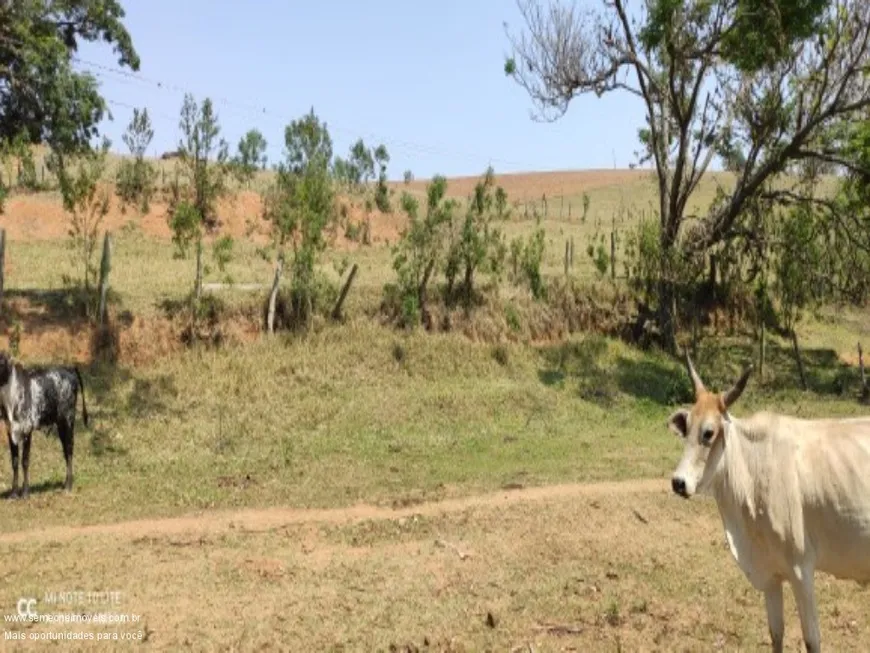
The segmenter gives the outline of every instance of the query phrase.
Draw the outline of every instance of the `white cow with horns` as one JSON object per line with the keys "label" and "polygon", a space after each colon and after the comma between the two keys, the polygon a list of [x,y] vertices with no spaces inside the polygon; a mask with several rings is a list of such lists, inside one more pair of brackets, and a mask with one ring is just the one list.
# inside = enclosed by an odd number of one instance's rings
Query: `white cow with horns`
{"label": "white cow with horns", "polygon": [[813,576],[817,569],[841,579],[870,583],[870,418],[804,420],[764,411],[739,420],[728,412],[743,392],[753,367],[749,366],[730,391],[713,394],[705,388],[687,353],[686,364],[694,386],[695,402],[691,408],[678,410],[669,417],[668,426],[684,440],[684,454],[672,478],[672,491],[687,499],[699,493],[712,495],[717,503],[731,553],[752,586],[764,593],[768,624],[774,652],[783,651],[784,624],[782,584],[786,580],[791,586],[799,613],[804,643],[808,653],[820,653],[820,634]]}

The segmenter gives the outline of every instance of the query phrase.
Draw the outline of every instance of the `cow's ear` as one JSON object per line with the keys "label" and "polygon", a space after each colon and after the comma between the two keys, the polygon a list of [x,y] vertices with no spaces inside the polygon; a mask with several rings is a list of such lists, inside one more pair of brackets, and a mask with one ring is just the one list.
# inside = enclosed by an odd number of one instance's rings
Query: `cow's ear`
{"label": "cow's ear", "polygon": [[688,423],[689,411],[685,409],[679,409],[670,416],[668,420],[668,428],[676,434],[683,438],[687,437],[688,429]]}

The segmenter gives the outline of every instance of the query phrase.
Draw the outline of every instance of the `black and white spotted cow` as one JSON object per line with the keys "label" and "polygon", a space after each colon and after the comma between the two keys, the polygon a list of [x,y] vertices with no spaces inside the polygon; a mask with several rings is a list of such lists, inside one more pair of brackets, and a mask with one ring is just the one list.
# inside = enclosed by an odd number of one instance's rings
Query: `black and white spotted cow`
{"label": "black and white spotted cow", "polygon": [[[27,496],[29,492],[29,459],[32,431],[56,427],[61,442],[66,463],[66,476],[65,487],[67,491],[72,489],[73,477],[72,466],[76,409],[78,394],[81,389],[83,420],[87,427],[88,421],[83,382],[77,368],[58,366],[26,368],[13,360],[4,352],[0,352],[0,405],[7,428],[13,471],[12,496]],[[18,479],[19,444],[22,448],[23,489],[19,494]]]}

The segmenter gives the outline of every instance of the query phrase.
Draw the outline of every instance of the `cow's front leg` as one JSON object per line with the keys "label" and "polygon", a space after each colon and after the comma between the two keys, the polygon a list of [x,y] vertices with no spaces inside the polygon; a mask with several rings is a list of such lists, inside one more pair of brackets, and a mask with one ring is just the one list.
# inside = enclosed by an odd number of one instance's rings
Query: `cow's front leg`
{"label": "cow's front leg", "polygon": [[22,497],[27,498],[29,495],[29,465],[31,442],[31,434],[29,433],[23,436],[22,449],[22,459],[23,481]]}
{"label": "cow's front leg", "polygon": [[773,653],[783,653],[784,631],[783,593],[782,580],[776,578],[767,587],[764,592],[769,631],[771,639]]}
{"label": "cow's front leg", "polygon": [[13,441],[11,427],[7,428],[7,437],[10,449],[12,469],[13,477],[10,498],[14,498],[18,496],[18,478],[19,456],[19,447],[17,443]]}
{"label": "cow's front leg", "polygon": [[800,619],[803,637],[807,653],[820,653],[820,633],[816,601],[814,593],[814,569],[810,566],[794,569],[795,576],[791,582]]}

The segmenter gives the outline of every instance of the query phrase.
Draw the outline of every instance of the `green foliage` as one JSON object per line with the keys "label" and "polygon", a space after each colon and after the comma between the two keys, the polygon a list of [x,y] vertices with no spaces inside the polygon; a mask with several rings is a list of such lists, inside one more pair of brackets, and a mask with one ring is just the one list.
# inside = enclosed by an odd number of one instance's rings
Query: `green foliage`
{"label": "green foliage", "polygon": [[169,224],[173,234],[172,240],[176,247],[176,258],[185,258],[189,256],[191,248],[202,239],[202,217],[194,205],[186,201],[181,201],[175,208],[171,214]]}
{"label": "green foliage", "polygon": [[[30,140],[26,130],[22,129],[13,140],[0,140],[0,162],[6,169],[9,182],[8,187],[0,175],[0,213],[2,213],[2,200],[11,186],[28,191],[38,191],[44,189],[44,184],[40,183],[37,177],[36,167]],[[17,168],[17,174],[14,184],[13,179]]]}
{"label": "green foliage", "polygon": [[498,186],[495,190],[495,203],[496,217],[501,220],[505,220],[509,218],[510,212],[508,205],[508,195],[502,186]]}
{"label": "green foliage", "polygon": [[349,179],[354,189],[359,190],[369,182],[375,176],[375,162],[373,154],[366,146],[363,140],[359,139],[352,145],[348,161],[349,175]]}
{"label": "green foliage", "polygon": [[607,274],[611,264],[610,255],[605,242],[605,238],[603,233],[599,233],[597,237],[593,238],[593,242],[590,242],[587,248],[587,254],[592,261],[597,273],[602,276]]}
{"label": "green foliage", "polygon": [[540,215],[536,219],[536,230],[525,239],[519,236],[513,239],[510,244],[509,259],[511,272],[510,276],[513,282],[527,287],[535,299],[543,299],[546,295],[546,289],[541,270],[541,266],[545,250],[546,236],[545,229],[541,226]]}
{"label": "green foliage", "polygon": [[457,207],[455,201],[446,199],[447,181],[445,177],[436,174],[427,186],[426,211],[424,216],[420,216],[420,204],[418,200],[406,192],[402,193],[400,201],[402,210],[407,214],[409,221],[398,242],[393,249],[393,267],[397,274],[398,283],[394,291],[390,286],[385,291],[388,304],[394,305],[398,301],[405,324],[417,324],[425,308],[427,286],[445,250],[445,225],[451,224]]}
{"label": "green foliage", "polygon": [[127,146],[133,159],[125,159],[121,161],[116,178],[116,192],[124,206],[134,204],[144,213],[148,213],[150,206],[150,201],[156,189],[157,169],[151,162],[145,160],[145,153],[153,138],[154,133],[146,107],[141,112],[135,108],[130,124],[122,138]]}
{"label": "green foliage", "polygon": [[321,282],[315,275],[315,268],[327,244],[327,237],[337,225],[335,194],[330,168],[332,157],[332,142],[326,123],[322,123],[311,108],[309,113],[289,124],[285,130],[286,160],[278,165],[276,180],[267,194],[263,216],[272,223],[274,242],[282,256],[284,248],[288,243],[292,245],[293,256],[291,268],[292,275],[291,320],[293,324],[310,326]]}
{"label": "green foliage", "polygon": [[[362,139],[358,139],[351,147],[347,159],[337,158],[333,165],[333,174],[338,182],[354,193],[363,193],[367,213],[371,212],[375,206],[382,212],[386,213],[391,212],[390,194],[387,185],[387,167],[390,160],[390,156],[385,145],[380,145],[372,149],[368,148]],[[377,165],[377,181],[373,193],[369,194],[369,183],[376,175]]]}
{"label": "green foliage", "polygon": [[5,2],[0,7],[0,140],[11,141],[24,129],[28,143],[48,143],[55,151],[67,154],[78,153],[88,149],[106,112],[106,103],[99,93],[97,81],[91,74],[72,70],[71,59],[82,41],[102,41],[113,45],[120,65],[139,70],[139,58],[133,47],[131,38],[122,22],[125,14],[118,0],[47,0],[43,2]]}
{"label": "green foliage", "polygon": [[267,142],[260,131],[253,129],[248,131],[240,141],[237,147],[238,151],[232,162],[232,169],[239,182],[244,184],[249,185],[257,171],[266,167],[267,159],[265,152],[267,148]]}
{"label": "green foliage", "polygon": [[516,333],[520,332],[522,327],[519,314],[514,306],[508,303],[505,307],[505,318],[508,325],[511,330]]}
{"label": "green foliage", "polygon": [[[657,218],[649,218],[638,222],[629,229],[625,240],[624,259],[625,273],[628,278],[628,285],[635,297],[641,304],[652,307],[657,306],[660,299],[660,283],[663,277],[673,284],[679,284],[688,290],[695,282],[700,269],[696,259],[683,256],[674,249],[663,249],[661,244],[660,229]],[[601,265],[610,265],[609,255],[606,251],[597,256]]]}
{"label": "green foliage", "polygon": [[74,259],[82,274],[81,281],[84,289],[86,313],[90,316],[94,308],[95,295],[91,292],[96,287],[98,268],[94,261],[94,255],[99,243],[99,232],[103,221],[109,210],[109,194],[107,189],[100,185],[106,166],[109,141],[105,138],[100,148],[83,154],[75,159],[67,159],[55,151],[51,154],[53,168],[57,171],[64,208],[69,215],[70,224],[68,232],[74,254]]}
{"label": "green foliage", "polygon": [[[192,314],[195,318],[201,314],[203,307],[198,304],[202,294],[203,279],[208,270],[203,261],[203,240],[206,230],[217,227],[217,202],[227,191],[226,180],[228,153],[227,143],[223,139],[219,139],[220,127],[210,99],[206,98],[200,107],[190,94],[185,94],[179,125],[183,135],[179,145],[180,166],[176,169],[177,173],[169,208],[169,225],[173,233],[173,241],[176,247],[176,256],[186,258],[193,246],[196,252],[195,284],[193,294]],[[219,269],[223,270],[226,264],[225,260],[231,253],[231,248],[223,244],[212,252]]]}
{"label": "green foliage", "polygon": [[[816,183],[786,186],[788,174],[800,169],[841,167],[854,170],[855,156],[838,132],[870,107],[870,91],[864,73],[870,63],[870,6],[862,0],[768,0],[704,1],[654,0],[640,4],[628,19],[619,3],[604,3],[596,13],[577,12],[561,3],[545,8],[540,0],[523,0],[518,4],[526,24],[523,35],[510,38],[513,50],[504,70],[527,91],[544,118],[562,116],[576,96],[626,91],[638,97],[647,113],[644,128],[639,131],[639,164],[653,163],[659,196],[657,234],[635,233],[635,249],[648,248],[657,240],[654,264],[638,260],[640,284],[656,309],[664,347],[673,352],[676,346],[676,310],[678,295],[697,277],[697,263],[716,251],[731,249],[737,242],[756,252],[772,237],[772,223],[758,220],[752,205],[791,206],[807,201],[816,211],[820,206]],[[712,162],[717,156],[740,181],[697,212],[687,207]]]}
{"label": "green foliage", "polygon": [[734,19],[733,28],[723,39],[722,51],[726,60],[734,64],[738,69],[748,73],[757,71],[767,66],[772,66],[788,57],[795,42],[812,37],[819,32],[822,14],[832,4],[831,0],[738,0]]}
{"label": "green foliage", "polygon": [[32,148],[25,131],[21,131],[12,144],[12,153],[18,157],[18,169],[17,186],[22,189],[30,191],[38,191],[44,189],[37,177],[36,167]]}
{"label": "green foliage", "polygon": [[379,210],[384,213],[388,213],[392,211],[388,190],[386,183],[387,179],[387,167],[390,157],[385,146],[381,144],[374,150],[374,160],[378,165],[378,179],[375,191],[374,201]]}
{"label": "green foliage", "polygon": [[[494,170],[490,166],[475,186],[468,208],[456,234],[451,239],[446,272],[448,280],[448,291],[452,290],[454,276],[461,271],[463,275],[463,298],[467,308],[471,305],[474,293],[474,276],[479,271],[491,274],[497,279],[501,272],[507,252],[504,235],[495,223],[506,219],[507,194],[502,190],[501,195],[496,193]],[[496,200],[501,197],[501,204]]]}
{"label": "green foliage", "polygon": [[212,257],[219,272],[225,273],[228,265],[231,261],[233,257],[234,239],[229,235],[224,235],[214,241],[212,248]]}
{"label": "green foliage", "polygon": [[822,253],[816,230],[815,220],[810,205],[803,204],[789,209],[777,223],[777,234],[776,245],[773,251],[774,296],[778,302],[780,316],[786,331],[791,332],[802,317],[802,312],[820,299],[825,284],[817,275],[822,268]]}
{"label": "green foliage", "polygon": [[226,141],[219,139],[220,127],[210,99],[206,97],[200,108],[191,94],[186,94],[182,106],[179,126],[183,136],[179,143],[180,175],[182,185],[178,187],[179,198],[172,198],[171,206],[181,199],[192,204],[200,215],[204,227],[213,228],[217,226],[217,201],[227,192],[226,179],[228,156],[228,147]]}

